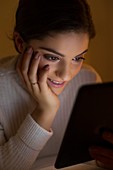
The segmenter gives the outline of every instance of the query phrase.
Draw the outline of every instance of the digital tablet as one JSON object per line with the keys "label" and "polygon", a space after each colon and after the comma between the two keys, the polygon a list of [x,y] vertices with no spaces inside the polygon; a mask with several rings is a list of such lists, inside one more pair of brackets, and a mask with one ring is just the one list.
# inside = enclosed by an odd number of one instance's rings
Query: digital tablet
{"label": "digital tablet", "polygon": [[78,93],[68,124],[65,132],[55,164],[55,168],[60,169],[58,168],[62,168],[81,163],[92,160],[92,159],[89,153],[89,147],[93,145],[103,146],[105,147],[109,147],[113,149],[113,145],[112,145],[106,141],[103,140],[102,137],[101,133],[98,133],[103,130],[101,129],[107,128],[113,130],[113,82],[106,82],[108,83],[103,83],[87,85],[82,86],[79,90]]}

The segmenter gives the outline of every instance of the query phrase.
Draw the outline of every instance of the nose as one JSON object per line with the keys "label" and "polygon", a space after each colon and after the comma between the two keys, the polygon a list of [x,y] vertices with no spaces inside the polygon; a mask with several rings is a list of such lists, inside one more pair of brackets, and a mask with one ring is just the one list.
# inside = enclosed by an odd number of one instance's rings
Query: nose
{"label": "nose", "polygon": [[61,67],[57,69],[56,73],[57,77],[58,77],[64,81],[68,81],[72,79],[73,78],[73,74],[74,74],[73,70],[70,65],[61,65],[63,66],[59,66]]}

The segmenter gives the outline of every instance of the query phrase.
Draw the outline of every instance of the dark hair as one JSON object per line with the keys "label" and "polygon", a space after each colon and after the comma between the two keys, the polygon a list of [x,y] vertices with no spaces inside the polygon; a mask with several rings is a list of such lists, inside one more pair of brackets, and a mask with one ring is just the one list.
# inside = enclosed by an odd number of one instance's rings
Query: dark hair
{"label": "dark hair", "polygon": [[95,30],[91,15],[89,6],[86,0],[20,0],[19,5],[17,9],[16,16],[16,20],[15,31],[17,31],[21,36],[25,42],[27,42],[32,39],[42,39],[46,36],[51,35],[51,33],[57,33],[74,31],[77,32],[83,32],[88,33],[89,37],[89,38],[93,38],[95,35]]}

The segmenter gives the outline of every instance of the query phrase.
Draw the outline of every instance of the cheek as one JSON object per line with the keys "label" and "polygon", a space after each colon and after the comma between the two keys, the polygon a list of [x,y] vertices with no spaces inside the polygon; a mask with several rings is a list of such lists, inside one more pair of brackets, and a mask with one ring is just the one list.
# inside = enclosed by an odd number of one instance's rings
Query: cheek
{"label": "cheek", "polygon": [[83,62],[77,65],[78,66],[73,66],[72,71],[72,75],[71,73],[73,79],[79,72],[80,71],[83,64]]}
{"label": "cheek", "polygon": [[39,65],[39,69],[42,69],[45,65],[49,64],[49,62],[43,58],[41,58],[40,61]]}

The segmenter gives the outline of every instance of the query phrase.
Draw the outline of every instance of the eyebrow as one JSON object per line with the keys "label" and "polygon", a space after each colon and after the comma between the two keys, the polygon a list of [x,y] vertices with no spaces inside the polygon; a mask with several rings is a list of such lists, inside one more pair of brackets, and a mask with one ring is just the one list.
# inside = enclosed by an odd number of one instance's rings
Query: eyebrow
{"label": "eyebrow", "polygon": [[64,57],[64,55],[58,52],[53,49],[44,47],[40,47],[38,48],[43,49],[50,52],[54,53],[63,57]]}
{"label": "eyebrow", "polygon": [[85,50],[81,53],[76,56],[78,56],[83,54],[87,52],[89,50],[87,49]]}
{"label": "eyebrow", "polygon": [[[54,53],[63,57],[65,56],[65,55],[58,52],[53,49],[44,47],[38,47],[41,49]],[[85,50],[81,53],[76,56],[78,56],[83,54],[87,52],[89,50],[87,49]]]}

